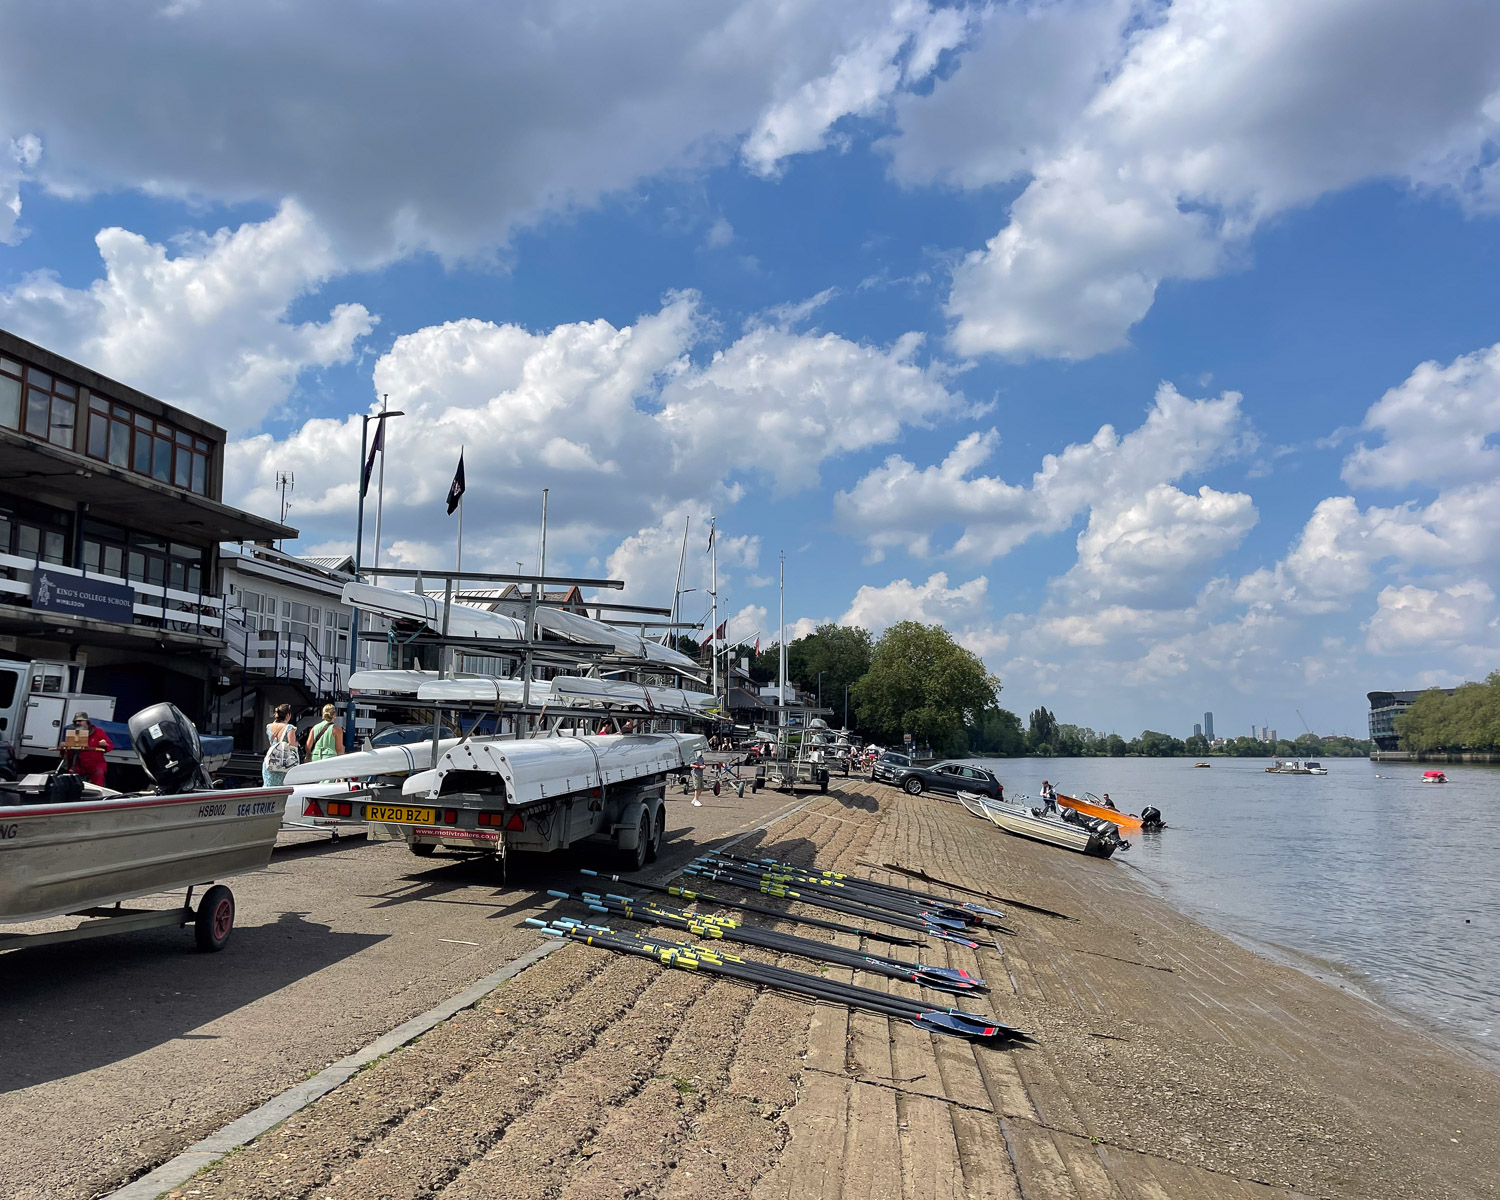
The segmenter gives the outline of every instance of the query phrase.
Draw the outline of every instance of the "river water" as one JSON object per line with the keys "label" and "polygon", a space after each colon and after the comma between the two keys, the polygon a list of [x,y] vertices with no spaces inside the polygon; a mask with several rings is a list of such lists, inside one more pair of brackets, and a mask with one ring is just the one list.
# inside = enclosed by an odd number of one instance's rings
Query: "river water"
{"label": "river water", "polygon": [[1163,810],[1168,829],[1135,837],[1130,851],[1114,856],[1124,869],[1141,871],[1180,909],[1214,927],[1321,974],[1334,973],[1500,1064],[1500,767],[1446,765],[1447,785],[1422,784],[1423,766],[1352,759],[1323,760],[1328,776],[1267,775],[1267,760],[1213,758],[1210,769],[1197,769],[1187,759],[983,759],[1012,794],[1037,795],[1044,778],[1065,794],[1108,793],[1120,809],[1135,812],[1150,803]]}

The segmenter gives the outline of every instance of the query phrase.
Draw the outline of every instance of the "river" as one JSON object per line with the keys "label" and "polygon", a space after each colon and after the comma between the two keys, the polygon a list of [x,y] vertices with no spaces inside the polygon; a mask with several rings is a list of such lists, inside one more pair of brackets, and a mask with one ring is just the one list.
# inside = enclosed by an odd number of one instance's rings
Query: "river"
{"label": "river", "polygon": [[1328,776],[1267,775],[1265,759],[1213,758],[1210,769],[1197,769],[1189,759],[983,759],[1013,794],[1037,795],[1044,778],[1065,794],[1108,793],[1121,810],[1136,812],[1149,803],[1163,810],[1168,829],[1135,837],[1130,851],[1115,856],[1123,868],[1143,872],[1176,906],[1215,928],[1323,975],[1335,974],[1500,1064],[1500,767],[1446,765],[1447,785],[1422,784],[1423,766],[1352,759],[1323,760]]}

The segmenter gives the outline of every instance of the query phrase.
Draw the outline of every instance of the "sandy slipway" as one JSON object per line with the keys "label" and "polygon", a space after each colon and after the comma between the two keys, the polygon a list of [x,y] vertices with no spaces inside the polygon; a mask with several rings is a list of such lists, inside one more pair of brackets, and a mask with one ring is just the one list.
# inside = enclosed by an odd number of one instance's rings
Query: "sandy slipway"
{"label": "sandy slipway", "polygon": [[[757,1197],[988,1197],[1486,1197],[1500,1194],[1500,1139],[1494,1138],[1500,1075],[1350,992],[1263,958],[1185,918],[1156,897],[1127,862],[1099,862],[1005,836],[945,801],[858,782],[814,802],[742,844],[789,861],[863,872],[860,862],[899,863],[990,894],[1019,897],[1077,919],[1010,909],[1004,931],[976,951],[939,944],[932,956],[986,977],[994,990],[965,1001],[1035,1035],[1037,1044],[1004,1051],[923,1033],[905,1023],[783,997],[569,944],[409,1046],[397,1051],[171,1194],[232,1200],[304,1197]],[[911,986],[831,967],[829,976],[914,995]],[[506,919],[533,908],[531,896],[498,895]]]}

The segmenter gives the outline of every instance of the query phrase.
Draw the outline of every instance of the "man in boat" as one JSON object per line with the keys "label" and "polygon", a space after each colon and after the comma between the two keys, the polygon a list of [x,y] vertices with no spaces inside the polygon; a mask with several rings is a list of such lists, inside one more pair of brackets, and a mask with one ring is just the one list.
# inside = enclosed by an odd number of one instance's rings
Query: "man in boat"
{"label": "man in boat", "polygon": [[1104,793],[1102,800],[1105,806],[1110,809],[1118,811],[1116,806],[1112,801],[1108,793]]}
{"label": "man in boat", "polygon": [[93,726],[86,712],[78,712],[73,715],[73,727],[64,746],[58,748],[71,756],[67,769],[97,786],[104,786],[106,768],[105,754],[115,748],[112,741],[102,729]]}
{"label": "man in boat", "polygon": [[1044,805],[1044,812],[1057,812],[1056,793],[1049,781],[1044,780],[1041,786],[1040,795]]}

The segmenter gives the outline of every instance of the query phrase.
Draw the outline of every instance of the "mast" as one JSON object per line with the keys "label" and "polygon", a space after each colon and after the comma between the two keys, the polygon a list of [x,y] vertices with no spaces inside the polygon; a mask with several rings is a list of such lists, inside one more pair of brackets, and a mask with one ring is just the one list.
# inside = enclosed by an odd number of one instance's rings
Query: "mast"
{"label": "mast", "polygon": [[710,527],[709,549],[711,560],[711,578],[710,585],[711,607],[711,626],[710,645],[712,692],[717,701],[719,692],[718,683],[718,667],[717,634],[718,627],[717,608],[716,543],[716,518],[711,518]]}
{"label": "mast", "polygon": [[679,619],[679,603],[681,591],[681,581],[685,564],[685,557],[690,521],[690,514],[685,520],[684,533],[681,548],[678,568],[671,608],[670,625],[663,638],[663,644],[671,645],[675,649],[676,633],[675,626]]}
{"label": "mast", "polygon": [[547,522],[548,488],[544,488],[542,495],[541,526],[540,539],[538,576],[544,576],[545,572]]}
{"label": "mast", "polygon": [[785,635],[784,599],[785,557],[783,550],[780,557],[780,577],[778,617],[779,623],[779,692],[778,696],[779,716],[779,725],[784,730],[786,723],[785,693],[786,689],[787,659]]}
{"label": "mast", "polygon": [[[378,570],[381,544],[381,538],[383,503],[383,487],[385,455],[383,434],[384,422],[380,426],[382,445],[378,470],[377,501],[375,525],[375,538],[373,562],[374,569]],[[382,415],[388,411],[388,394],[382,393]]]}

